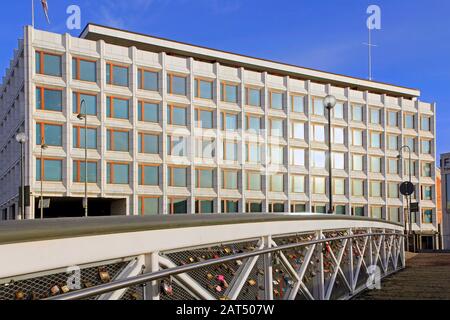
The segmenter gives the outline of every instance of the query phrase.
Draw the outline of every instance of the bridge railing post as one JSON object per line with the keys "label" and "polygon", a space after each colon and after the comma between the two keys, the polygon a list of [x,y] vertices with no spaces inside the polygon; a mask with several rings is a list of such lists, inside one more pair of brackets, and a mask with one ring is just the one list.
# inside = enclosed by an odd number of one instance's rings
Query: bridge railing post
{"label": "bridge railing post", "polygon": [[[273,300],[273,255],[272,253],[268,253],[263,255],[264,275],[264,299],[267,300]],[[264,248],[271,248],[272,239],[273,238],[269,235],[261,238],[263,245]]]}
{"label": "bridge railing post", "polygon": [[[159,271],[160,267],[159,266],[159,252],[152,252],[144,255],[144,267],[145,265],[144,273],[150,273],[154,272]],[[159,291],[160,281],[156,280],[145,284],[143,290],[143,296],[144,300],[158,300],[160,299],[159,295]]]}

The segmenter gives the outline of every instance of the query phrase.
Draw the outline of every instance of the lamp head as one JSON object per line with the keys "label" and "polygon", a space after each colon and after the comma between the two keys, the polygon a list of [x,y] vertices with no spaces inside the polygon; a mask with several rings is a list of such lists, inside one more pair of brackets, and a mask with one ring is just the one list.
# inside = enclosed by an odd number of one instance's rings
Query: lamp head
{"label": "lamp head", "polygon": [[329,95],[325,97],[323,101],[324,106],[328,109],[332,109],[336,104],[337,101],[336,100],[335,96],[331,95]]}
{"label": "lamp head", "polygon": [[45,150],[46,149],[48,148],[48,145],[44,143],[41,144],[41,149]]}
{"label": "lamp head", "polygon": [[86,116],[87,115],[85,115],[81,113],[77,115],[77,118],[80,120],[84,120]]}
{"label": "lamp head", "polygon": [[26,142],[28,139],[27,135],[23,132],[21,132],[17,134],[15,138],[16,138],[16,141],[22,144]]}

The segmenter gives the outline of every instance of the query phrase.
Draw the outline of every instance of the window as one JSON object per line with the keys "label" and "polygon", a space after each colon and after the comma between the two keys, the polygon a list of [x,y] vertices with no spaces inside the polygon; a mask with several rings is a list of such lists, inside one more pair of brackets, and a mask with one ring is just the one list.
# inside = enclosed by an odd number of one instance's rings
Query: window
{"label": "window", "polygon": [[404,117],[404,128],[407,129],[413,129],[415,128],[414,125],[415,116],[412,114],[405,114]]}
{"label": "window", "polygon": [[72,61],[72,78],[76,80],[79,80],[92,82],[96,82],[96,61],[89,60],[78,58],[73,58]]}
{"label": "window", "polygon": [[305,130],[304,127],[304,123],[300,122],[292,122],[291,125],[291,138],[300,140],[304,140],[304,134]]}
{"label": "window", "polygon": [[281,213],[285,212],[284,207],[284,203],[282,202],[271,202],[273,203],[269,203],[269,212],[272,213]]}
{"label": "window", "polygon": [[62,146],[62,125],[43,123],[36,123],[36,145],[40,145],[44,143],[50,146]]}
{"label": "window", "polygon": [[159,152],[159,136],[154,134],[149,134],[140,132],[141,133],[138,133],[138,153],[154,154],[158,154]]}
{"label": "window", "polygon": [[196,109],[195,112],[195,123],[196,127],[205,129],[209,129],[213,128],[213,112],[208,110]]}
{"label": "window", "polygon": [[227,113],[223,112],[222,115],[222,130],[230,131],[234,131],[238,129],[238,115],[236,114]]}
{"label": "window", "polygon": [[363,107],[360,105],[353,105],[352,108],[352,120],[358,122],[362,122],[363,120]]}
{"label": "window", "polygon": [[185,107],[170,105],[169,104],[167,108],[168,124],[172,125],[185,126],[187,125],[187,110]]}
{"label": "window", "polygon": [[[84,182],[85,182],[86,176],[86,170],[85,161],[83,160],[74,160],[73,163],[73,182],[79,183]],[[92,161],[88,161],[87,164],[87,182],[90,183],[97,183],[97,162]]]}
{"label": "window", "polygon": [[283,137],[284,129],[284,121],[281,119],[270,119],[270,135],[274,137]]}
{"label": "window", "polygon": [[282,174],[272,174],[268,177],[270,177],[270,191],[273,192],[283,192],[284,190],[284,175]]}
{"label": "window", "polygon": [[238,85],[231,84],[227,83],[221,83],[221,101],[232,103],[238,103]]}
{"label": "window", "polygon": [[421,143],[421,153],[424,154],[431,154],[431,141],[429,140],[422,140]]}
{"label": "window", "polygon": [[381,113],[380,109],[375,109],[371,108],[370,111],[370,123],[373,124],[377,124],[377,125],[381,124]]}
{"label": "window", "polygon": [[292,204],[291,205],[291,213],[305,213],[306,211],[306,204],[302,203],[294,203]]}
{"label": "window", "polygon": [[337,205],[335,208],[335,214],[338,215],[345,215],[346,213],[346,206],[344,205]]}
{"label": "window", "polygon": [[416,144],[416,139],[413,137],[405,137],[405,145],[409,146],[409,147],[411,151],[411,152],[415,152],[416,150],[415,146]]}
{"label": "window", "polygon": [[324,125],[319,125],[315,124],[317,125],[313,125],[313,130],[314,136],[313,134],[314,140],[314,141],[319,142],[325,142],[325,129]]}
{"label": "window", "polygon": [[326,181],[325,177],[313,177],[313,193],[316,194],[325,194],[326,192],[326,187],[325,185]]}
{"label": "window", "polygon": [[261,89],[257,88],[253,88],[247,87],[246,90],[246,104],[252,106],[260,107],[261,105]]}
{"label": "window", "polygon": [[141,101],[139,101],[138,106],[138,121],[148,122],[152,122],[157,123],[159,120],[159,105],[160,104]]}
{"label": "window", "polygon": [[433,210],[431,209],[423,209],[422,212],[422,222],[425,224],[432,224],[433,222]]}
{"label": "window", "polygon": [[187,199],[171,198],[169,198],[168,201],[168,214],[187,214],[187,211],[188,203]]}
{"label": "window", "polygon": [[310,99],[312,100],[311,103],[313,110],[312,109],[312,114],[319,116],[325,116],[324,109],[323,98],[313,97]]}
{"label": "window", "polygon": [[259,144],[253,143],[246,143],[246,161],[249,163],[261,163],[261,147]]}
{"label": "window", "polygon": [[353,206],[352,208],[352,212],[353,216],[362,216],[366,215],[364,213],[364,206]]}
{"label": "window", "polygon": [[292,111],[295,112],[300,113],[304,113],[304,102],[305,98],[304,96],[292,95],[291,97]]}
{"label": "window", "polygon": [[246,190],[259,191],[261,191],[261,174],[258,172],[253,172],[250,171],[246,172]]}
{"label": "window", "polygon": [[325,151],[321,151],[313,150],[311,152],[312,163],[312,167],[315,168],[321,168],[325,169],[325,165],[326,155]]}
{"label": "window", "polygon": [[140,215],[155,215],[159,213],[159,197],[140,196],[139,199],[138,207],[138,211]]}
{"label": "window", "polygon": [[157,186],[159,183],[159,166],[155,165],[150,165],[140,164],[138,168],[138,184],[141,185],[148,185]]}
{"label": "window", "polygon": [[353,196],[357,196],[361,197],[364,196],[364,191],[363,180],[352,179],[352,194]]}
{"label": "window", "polygon": [[431,201],[433,197],[432,198],[433,191],[433,187],[431,186],[427,186],[423,185],[425,186],[421,186],[421,196],[422,200],[429,200]]}
{"label": "window", "polygon": [[107,108],[106,112],[106,116],[109,118],[124,119],[129,119],[129,100],[127,99],[118,98],[114,97],[107,97],[106,102],[107,102],[106,106]]}
{"label": "window", "polygon": [[36,73],[41,74],[60,77],[62,74],[62,62],[61,64],[62,59],[60,55],[53,54],[47,53],[40,51],[36,51],[35,58]]}
{"label": "window", "polygon": [[187,78],[184,76],[180,76],[172,74],[168,74],[167,77],[167,86],[168,94],[171,94],[185,96],[187,95]]}
{"label": "window", "polygon": [[195,203],[195,209],[196,214],[209,214],[213,213],[214,207],[214,201],[212,200],[207,199],[203,199],[201,200],[196,200]]}
{"label": "window", "polygon": [[399,172],[399,164],[398,159],[397,159],[392,158],[388,159],[388,173],[391,174],[398,174]]}
{"label": "window", "polygon": [[276,145],[271,145],[269,151],[270,151],[269,155],[271,156],[269,158],[270,162],[268,163],[272,164],[276,164],[280,165],[284,163],[284,147]]}
{"label": "window", "polygon": [[239,211],[239,200],[223,200],[221,201],[222,213],[238,213]]}
{"label": "window", "polygon": [[250,131],[253,133],[259,134],[261,130],[261,117],[257,116],[246,115],[246,130]]}
{"label": "window", "polygon": [[371,218],[376,219],[382,219],[382,208],[380,207],[372,207],[370,208],[371,214]]}
{"label": "window", "polygon": [[158,72],[141,69],[139,69],[138,72],[138,88],[144,90],[155,91],[159,91],[158,76]]}
{"label": "window", "polygon": [[[73,92],[72,101],[72,107],[73,113],[80,114],[84,114],[96,116],[97,114],[97,96],[95,95],[88,94],[76,92]],[[81,102],[84,101],[84,103]]]}
{"label": "window", "polygon": [[[409,159],[405,159],[404,162],[404,166],[403,164],[404,170],[404,175],[409,175]],[[416,161],[412,160],[411,163],[411,175],[414,176],[416,175]]]}
{"label": "window", "polygon": [[313,213],[321,214],[325,214],[326,212],[326,206],[324,205],[313,205],[312,208]]}
{"label": "window", "polygon": [[110,184],[129,184],[129,164],[125,163],[121,163],[109,162],[111,163],[107,163],[107,183]]}
{"label": "window", "polygon": [[332,142],[336,144],[344,144],[344,128],[340,127],[334,127],[332,133]]}
{"label": "window", "polygon": [[426,116],[422,116],[421,119],[421,130],[424,131],[430,131],[431,129],[431,118]]}
{"label": "window", "polygon": [[234,190],[238,189],[238,172],[233,170],[222,170],[222,188],[225,189]]}
{"label": "window", "polygon": [[304,160],[305,158],[305,153],[304,149],[295,148],[291,148],[291,165],[300,166],[304,166],[305,164]]}
{"label": "window", "polygon": [[344,170],[345,168],[345,163],[344,165],[345,160],[345,156],[344,153],[334,152],[332,154],[332,168],[335,169],[340,170]]}
{"label": "window", "polygon": [[107,150],[112,151],[129,151],[129,133],[128,131],[124,131],[112,129],[107,129]]}
{"label": "window", "polygon": [[195,184],[197,188],[213,188],[213,184],[214,178],[213,179],[214,174],[214,170],[210,169],[196,169],[196,182]]}
{"label": "window", "polygon": [[335,195],[345,195],[345,180],[340,178],[337,178],[333,179],[334,188],[333,193]]}
{"label": "window", "polygon": [[284,98],[284,94],[279,92],[271,92],[273,91],[269,92],[270,102],[270,106],[272,109],[283,110],[284,106],[284,101],[283,103]]}
{"label": "window", "polygon": [[187,185],[187,168],[185,167],[173,167],[169,166],[168,169],[168,185],[171,187],[186,187]]}
{"label": "window", "polygon": [[378,181],[371,181],[370,184],[370,196],[373,197],[382,197],[382,183]]}
{"label": "window", "polygon": [[[97,149],[97,128],[89,127],[87,128],[87,132],[84,127],[78,126],[74,126],[73,129],[73,147],[76,148],[85,148],[85,141],[86,139],[86,144],[88,149]],[[86,131],[87,133],[87,137],[85,137]]]}
{"label": "window", "polygon": [[364,170],[363,165],[363,155],[357,154],[353,154],[352,157],[352,167],[353,171],[362,171]]}
{"label": "window", "polygon": [[382,165],[382,161],[381,157],[370,156],[370,172],[375,173],[381,173]]}
{"label": "window", "polygon": [[388,208],[388,212],[389,218],[388,216],[389,221],[395,222],[399,222],[400,220],[400,208],[396,207],[390,207]]}
{"label": "window", "polygon": [[41,110],[56,111],[62,111],[62,90],[51,89],[38,87],[36,89],[36,108]]}
{"label": "window", "polygon": [[355,146],[363,146],[363,131],[361,130],[353,129],[352,132],[352,145]]}
{"label": "window", "polygon": [[201,139],[196,139],[196,157],[198,158],[209,159],[213,159],[215,156],[215,143],[214,139],[208,138],[199,138]]}
{"label": "window", "polygon": [[423,164],[422,162],[422,176],[425,177],[432,177],[432,165],[433,164],[424,162]]}
{"label": "window", "polygon": [[223,144],[223,158],[224,160],[233,161],[237,161],[238,159],[238,144],[234,142],[226,141],[224,141]]}
{"label": "window", "polygon": [[43,160],[43,166],[41,159],[37,157],[36,162],[36,181],[41,181],[43,176],[43,181],[58,182],[62,181],[62,160],[45,158]]}
{"label": "window", "polygon": [[183,157],[187,156],[187,137],[179,136],[172,136],[168,135],[167,138],[167,151],[168,155],[174,156]]}
{"label": "window", "polygon": [[344,104],[341,102],[337,102],[335,106],[333,107],[332,111],[332,115],[334,119],[344,119]]}
{"label": "window", "polygon": [[397,199],[399,198],[399,185],[396,183],[389,183],[388,186],[388,198]]}
{"label": "window", "polygon": [[196,98],[207,99],[213,99],[213,81],[209,80],[195,79],[195,89],[194,87],[195,92],[195,96]]}
{"label": "window", "polygon": [[262,201],[249,201],[247,202],[246,203],[246,212],[251,213],[261,213],[262,211]]}
{"label": "window", "polygon": [[107,63],[106,66],[106,80],[107,84],[128,87],[129,83],[129,72],[128,67],[124,66],[116,65],[111,63]]}
{"label": "window", "polygon": [[398,136],[396,135],[387,135],[388,141],[388,149],[391,150],[398,150]]}
{"label": "window", "polygon": [[296,193],[305,193],[305,177],[300,175],[292,175],[291,178],[291,192]]}
{"label": "window", "polygon": [[381,133],[377,132],[371,132],[370,135],[370,144],[371,148],[381,148]]}
{"label": "window", "polygon": [[393,127],[398,127],[398,112],[394,111],[388,111],[388,126]]}

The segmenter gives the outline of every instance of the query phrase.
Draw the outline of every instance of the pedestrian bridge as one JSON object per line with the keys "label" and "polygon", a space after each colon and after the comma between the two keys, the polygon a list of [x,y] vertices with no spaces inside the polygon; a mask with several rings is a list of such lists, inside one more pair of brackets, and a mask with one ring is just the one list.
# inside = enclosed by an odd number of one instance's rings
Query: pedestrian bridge
{"label": "pedestrian bridge", "polygon": [[382,220],[332,215],[248,214],[242,215],[204,215],[107,217],[89,218],[12,221],[0,223],[0,299],[20,300],[29,299],[109,299],[218,300],[261,300],[306,300],[351,299],[368,288],[375,286],[380,280],[405,268],[403,226]]}

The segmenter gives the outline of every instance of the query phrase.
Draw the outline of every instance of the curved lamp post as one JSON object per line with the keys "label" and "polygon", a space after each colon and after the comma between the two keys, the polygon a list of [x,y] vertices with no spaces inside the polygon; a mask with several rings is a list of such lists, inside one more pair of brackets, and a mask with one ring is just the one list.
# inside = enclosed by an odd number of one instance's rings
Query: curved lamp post
{"label": "curved lamp post", "polygon": [[15,138],[18,143],[20,143],[21,147],[20,167],[21,167],[20,173],[21,187],[21,209],[19,219],[25,219],[25,175],[24,154],[24,148],[25,144],[28,140],[28,139],[27,135],[23,132],[21,132],[17,134]]}
{"label": "curved lamp post", "polygon": [[85,215],[86,218],[88,215],[88,194],[87,196],[88,188],[88,172],[87,151],[87,110],[86,104],[84,99],[82,99],[80,105],[80,110],[83,111],[83,104],[84,106],[84,113],[82,112],[76,116],[80,120],[84,120],[84,144],[85,168],[85,186],[83,204]]}
{"label": "curved lamp post", "polygon": [[[408,236],[406,237],[407,243],[406,243],[408,251],[409,249],[409,239],[411,235],[412,231],[412,223],[411,202],[411,195],[407,197],[407,209],[408,213],[409,227],[407,232]],[[412,163],[411,154],[412,154],[410,146],[406,145],[402,145],[399,151],[399,155],[396,157],[400,160],[403,158],[402,153],[403,149],[407,149],[409,154],[409,183],[411,183],[412,177]],[[406,230],[407,223],[405,220],[405,228]],[[415,242],[413,240],[413,246],[415,246]]]}
{"label": "curved lamp post", "polygon": [[334,107],[336,104],[336,99],[333,95],[329,95],[324,98],[323,102],[324,106],[327,110],[328,114],[328,142],[329,154],[328,161],[329,183],[329,207],[328,211],[329,215],[334,213],[333,200],[332,177],[332,166],[331,161],[332,157],[331,136],[331,112]]}
{"label": "curved lamp post", "polygon": [[43,189],[43,185],[44,177],[42,173],[44,172],[43,167],[44,167],[43,150],[47,149],[48,147],[43,138],[41,140],[41,154],[40,161],[41,159],[40,165],[41,163],[40,174],[41,186],[40,207],[40,218],[43,219],[44,217],[43,210],[44,212],[44,204]]}

